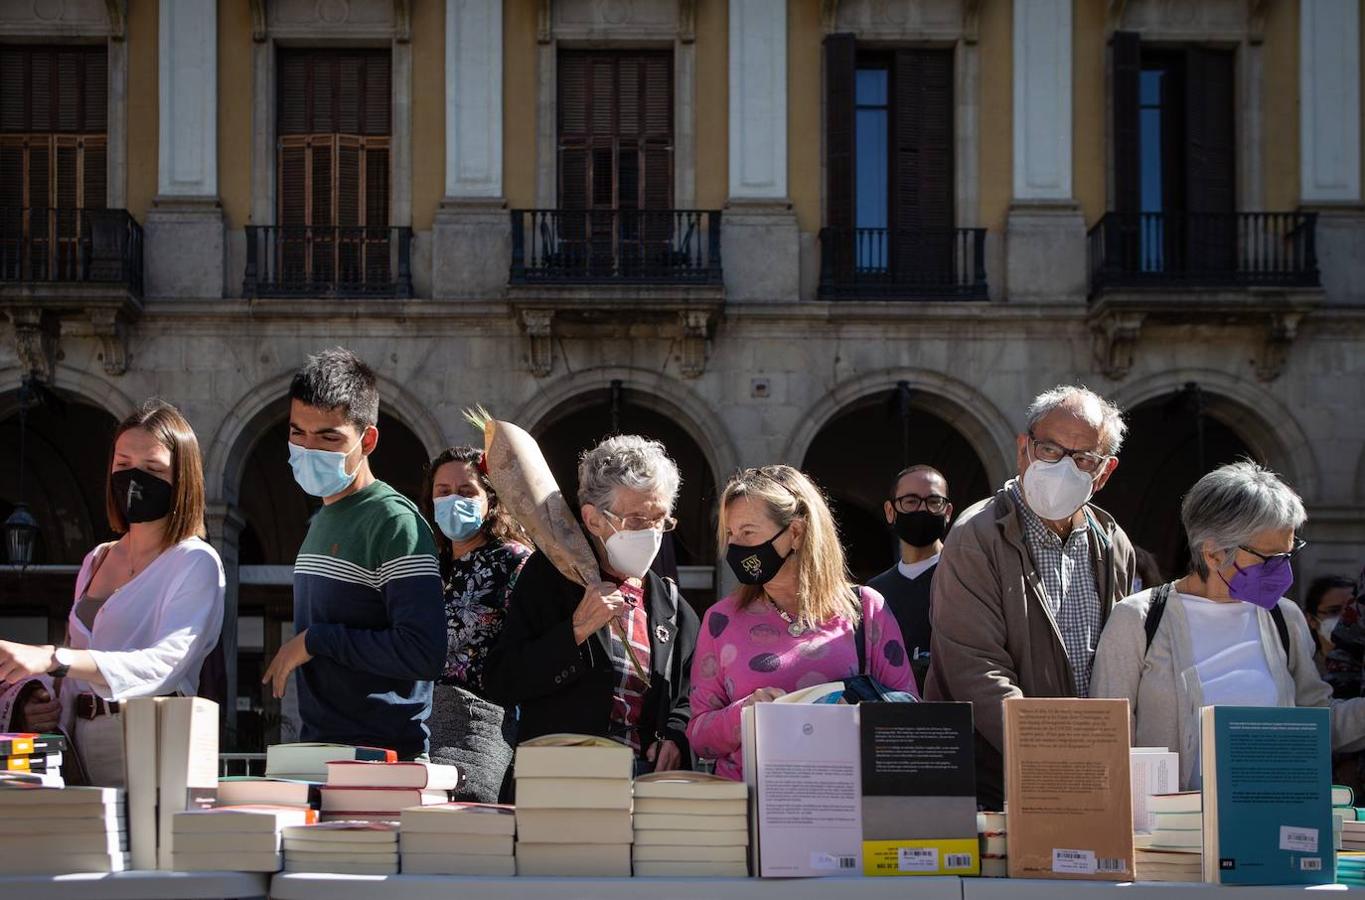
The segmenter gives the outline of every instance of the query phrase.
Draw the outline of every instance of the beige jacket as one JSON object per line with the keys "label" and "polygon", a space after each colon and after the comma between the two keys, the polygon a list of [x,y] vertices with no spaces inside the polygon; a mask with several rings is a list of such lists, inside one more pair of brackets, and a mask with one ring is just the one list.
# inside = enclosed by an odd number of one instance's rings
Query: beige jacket
{"label": "beige jacket", "polygon": [[[1025,545],[1021,515],[1007,487],[963,512],[947,537],[934,578],[931,599],[932,640],[925,699],[972,702],[977,739],[978,797],[983,804],[1002,802],[1003,700],[1010,697],[1075,697],[1074,680],[1055,619],[1046,602],[1041,580]],[[1110,515],[1090,504],[1083,508],[1090,521],[1090,547],[1102,616],[1107,618],[1110,608],[1130,592],[1135,570],[1135,556],[1129,540]]]}
{"label": "beige jacket", "polygon": [[[1196,771],[1200,734],[1200,710],[1203,705],[1202,687],[1194,661],[1188,621],[1183,604],[1173,592],[1149,649],[1144,626],[1153,595],[1149,589],[1127,598],[1114,608],[1098,645],[1090,692],[1092,697],[1127,698],[1133,714],[1133,746],[1164,747],[1180,754],[1180,790],[1196,789],[1200,782]],[[1315,645],[1300,607],[1286,598],[1278,602],[1289,630],[1289,653],[1285,651],[1269,611],[1258,611],[1260,639],[1276,686],[1275,706],[1331,707],[1333,750],[1347,751],[1365,748],[1365,698],[1333,701],[1330,687],[1320,678],[1313,660]]]}

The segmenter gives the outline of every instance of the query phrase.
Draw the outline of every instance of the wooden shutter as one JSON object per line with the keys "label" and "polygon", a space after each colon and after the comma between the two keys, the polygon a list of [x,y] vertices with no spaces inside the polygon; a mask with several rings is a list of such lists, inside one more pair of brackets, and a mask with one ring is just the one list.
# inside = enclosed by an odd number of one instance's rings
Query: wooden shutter
{"label": "wooden shutter", "polygon": [[826,222],[831,229],[849,232],[855,227],[854,199],[856,195],[854,156],[854,140],[856,129],[856,43],[852,34],[834,34],[825,38],[826,95]]}
{"label": "wooden shutter", "polygon": [[896,51],[892,89],[891,229],[892,265],[904,276],[937,284],[951,277],[954,269],[954,179],[952,50],[909,49]]}
{"label": "wooden shutter", "polygon": [[1142,62],[1139,34],[1131,32],[1114,32],[1111,44],[1113,78],[1112,129],[1114,172],[1115,210],[1121,213],[1136,214],[1141,210],[1139,95]]}
{"label": "wooden shutter", "polygon": [[1217,272],[1233,271],[1236,265],[1236,223],[1232,214],[1236,208],[1235,141],[1234,109],[1235,95],[1233,54],[1229,51],[1189,48],[1185,55],[1185,160],[1184,183],[1188,218],[1187,229],[1188,265],[1198,270]]}

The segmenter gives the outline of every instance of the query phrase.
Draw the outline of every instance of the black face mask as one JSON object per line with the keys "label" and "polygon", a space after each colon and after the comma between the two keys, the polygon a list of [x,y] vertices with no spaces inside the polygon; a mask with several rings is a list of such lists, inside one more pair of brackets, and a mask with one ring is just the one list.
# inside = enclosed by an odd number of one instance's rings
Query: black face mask
{"label": "black face mask", "polygon": [[784,557],[775,550],[774,542],[788,529],[785,527],[767,541],[756,546],[742,546],[730,543],[727,550],[726,560],[739,582],[746,585],[763,585],[774,578],[792,551]]}
{"label": "black face mask", "polygon": [[927,547],[942,539],[948,529],[945,515],[937,515],[925,510],[918,510],[910,513],[897,512],[892,530],[900,540],[913,547]]}
{"label": "black face mask", "polygon": [[111,476],[114,501],[126,522],[131,524],[155,521],[166,517],[171,509],[173,498],[173,488],[170,483],[142,469],[132,468],[114,472]]}

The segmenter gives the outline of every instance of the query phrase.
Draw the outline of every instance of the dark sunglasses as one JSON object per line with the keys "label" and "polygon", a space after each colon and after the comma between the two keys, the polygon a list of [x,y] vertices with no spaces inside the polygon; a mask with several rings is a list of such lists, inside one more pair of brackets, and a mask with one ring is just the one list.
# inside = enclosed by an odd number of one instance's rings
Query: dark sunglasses
{"label": "dark sunglasses", "polygon": [[1307,542],[1300,538],[1296,537],[1292,549],[1288,552],[1266,555],[1244,545],[1239,545],[1239,549],[1259,558],[1263,564],[1277,566],[1287,564],[1307,546]]}

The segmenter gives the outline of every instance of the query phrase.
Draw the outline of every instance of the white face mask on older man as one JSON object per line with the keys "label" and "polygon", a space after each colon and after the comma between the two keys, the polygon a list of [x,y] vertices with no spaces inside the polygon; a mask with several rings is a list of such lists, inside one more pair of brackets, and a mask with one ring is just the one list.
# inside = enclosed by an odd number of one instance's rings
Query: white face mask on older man
{"label": "white face mask on older man", "polygon": [[1022,478],[1023,495],[1029,507],[1041,518],[1052,521],[1067,520],[1088,501],[1093,494],[1094,484],[1093,476],[1081,471],[1069,455],[1056,462],[1031,461]]}

